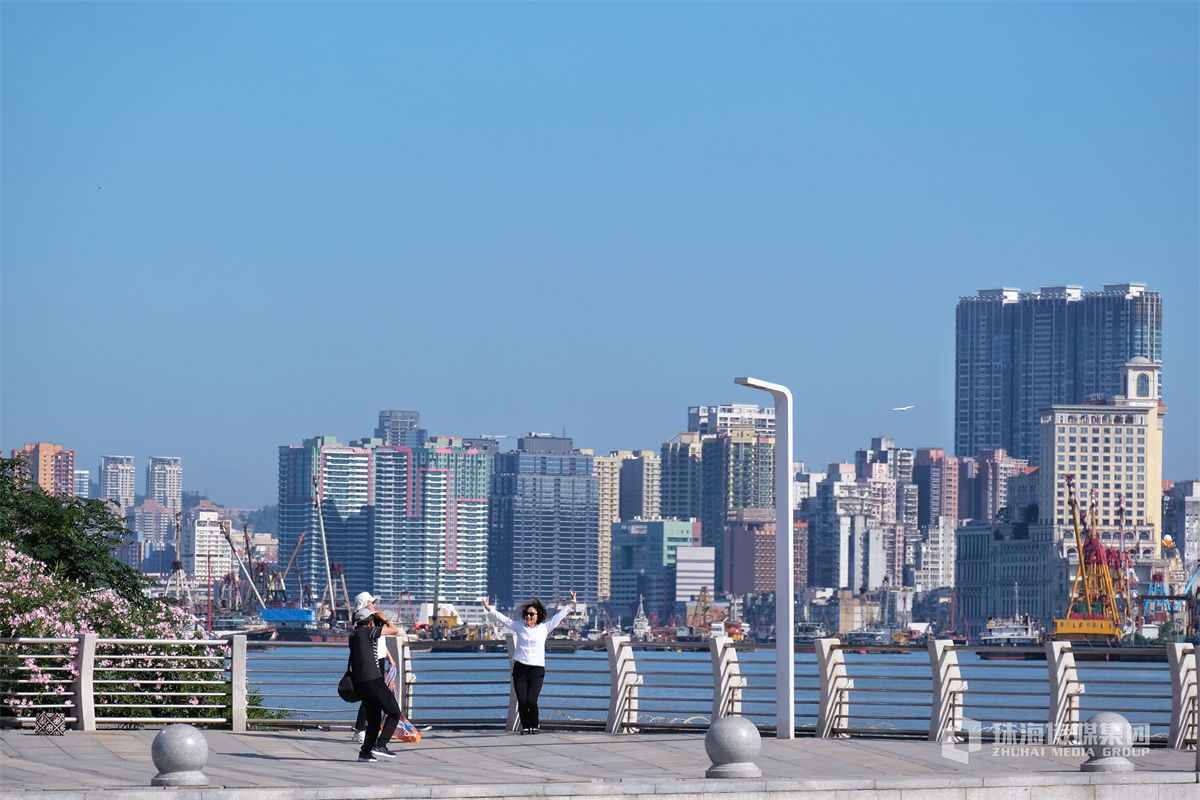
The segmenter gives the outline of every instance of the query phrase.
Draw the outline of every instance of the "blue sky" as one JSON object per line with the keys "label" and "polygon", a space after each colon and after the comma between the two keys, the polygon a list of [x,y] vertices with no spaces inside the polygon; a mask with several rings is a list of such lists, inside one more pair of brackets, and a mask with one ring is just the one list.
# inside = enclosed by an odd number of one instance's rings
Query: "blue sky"
{"label": "blue sky", "polygon": [[765,400],[732,380],[745,374],[789,385],[797,398],[796,456],[815,466],[850,458],[874,436],[894,436],[902,446],[952,446],[954,310],[959,297],[988,287],[1141,282],[1164,295],[1165,477],[1200,478],[1200,271],[1198,267],[1198,20],[1196,3],[633,4],[27,3],[0,4],[0,198],[2,204],[0,447],[47,439],[76,449],[79,467],[94,470],[102,453],[137,456],[164,455],[183,456],[186,487],[238,508],[275,502],[278,446],[316,435],[370,436],[381,408],[419,409],[430,432],[454,436],[566,430],[582,448],[653,449],[686,425],[687,405]]}

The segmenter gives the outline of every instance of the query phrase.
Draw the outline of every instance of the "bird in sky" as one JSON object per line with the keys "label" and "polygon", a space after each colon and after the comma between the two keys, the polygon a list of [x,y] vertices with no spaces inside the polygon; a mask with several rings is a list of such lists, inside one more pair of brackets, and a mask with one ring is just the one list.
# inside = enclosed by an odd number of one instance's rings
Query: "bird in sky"
{"label": "bird in sky", "polygon": [[911,409],[916,407],[916,405],[910,405],[903,407],[898,407],[891,409],[894,411],[901,411],[903,412]]}

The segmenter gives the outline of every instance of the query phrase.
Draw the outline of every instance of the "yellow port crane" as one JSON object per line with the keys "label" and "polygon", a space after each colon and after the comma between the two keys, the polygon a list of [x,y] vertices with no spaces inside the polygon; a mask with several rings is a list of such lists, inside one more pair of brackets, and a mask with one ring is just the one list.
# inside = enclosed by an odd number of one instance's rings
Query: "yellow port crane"
{"label": "yellow port crane", "polygon": [[1131,555],[1122,549],[1104,547],[1096,531],[1096,495],[1092,489],[1088,512],[1082,521],[1073,481],[1073,474],[1065,475],[1077,546],[1078,564],[1065,617],[1055,619],[1054,637],[1059,640],[1116,643],[1126,634],[1130,606],[1124,570]]}

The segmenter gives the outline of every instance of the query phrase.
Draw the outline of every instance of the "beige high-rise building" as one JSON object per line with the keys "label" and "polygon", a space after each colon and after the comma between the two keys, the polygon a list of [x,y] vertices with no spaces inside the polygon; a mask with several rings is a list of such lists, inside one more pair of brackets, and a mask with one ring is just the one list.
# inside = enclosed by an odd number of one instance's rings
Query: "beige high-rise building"
{"label": "beige high-rise building", "polygon": [[[1081,514],[1089,513],[1094,501],[1100,538],[1127,549],[1136,540],[1135,554],[1140,558],[1159,558],[1161,545],[1162,457],[1163,419],[1168,410],[1158,396],[1160,364],[1138,356],[1121,367],[1121,386],[1124,394],[1106,400],[1070,406],[1057,405],[1041,410],[1041,444],[1043,456],[1040,485],[1039,521],[1054,526],[1056,540],[1075,538],[1065,477],[1072,473]],[[1120,509],[1124,508],[1124,523],[1122,527]]]}
{"label": "beige high-rise building", "polygon": [[[599,555],[598,566],[599,572],[598,599],[603,603],[611,597],[611,525],[620,521],[620,466],[623,459],[618,450],[609,456],[594,456],[594,471],[599,480]],[[591,454],[591,450],[581,448],[580,453]]]}
{"label": "beige high-rise building", "polygon": [[30,478],[50,494],[75,496],[75,454],[73,450],[65,450],[62,446],[46,442],[40,442],[35,444],[27,444],[21,449],[13,449],[12,458],[22,458],[28,463]]}
{"label": "beige high-rise building", "polygon": [[182,474],[181,457],[150,457],[146,472],[146,497],[153,499],[164,507],[178,511],[182,511]]}
{"label": "beige high-rise building", "polygon": [[134,505],[135,499],[135,469],[133,456],[102,456],[99,472],[100,497],[109,501],[122,508]]}

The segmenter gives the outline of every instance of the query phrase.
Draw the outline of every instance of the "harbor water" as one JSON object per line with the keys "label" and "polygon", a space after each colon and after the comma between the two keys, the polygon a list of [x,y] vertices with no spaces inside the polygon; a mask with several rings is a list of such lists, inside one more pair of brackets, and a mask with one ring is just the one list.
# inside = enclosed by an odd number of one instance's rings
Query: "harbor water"
{"label": "harbor water", "polygon": [[[502,728],[510,700],[508,657],[504,652],[422,652],[412,651],[411,716],[415,724],[446,728]],[[850,727],[881,733],[924,736],[928,733],[932,687],[929,655],[922,651],[881,653],[845,651],[847,670],[855,685],[850,694]],[[357,707],[339,700],[334,688],[346,665],[345,649],[278,648],[248,653],[248,682],[265,708],[284,713],[294,722],[309,720],[314,724],[343,724],[354,717]],[[1047,722],[1048,676],[1046,661],[983,661],[974,653],[959,653],[962,676],[969,683],[962,714],[987,730],[1036,729]],[[712,717],[713,667],[708,650],[634,649],[639,676],[639,723],[706,726]],[[1076,668],[1086,690],[1080,699],[1081,720],[1101,710],[1122,713],[1134,726],[1145,725],[1151,739],[1165,739],[1170,717],[1170,680],[1166,663],[1080,663]],[[546,680],[540,702],[541,716],[549,726],[560,723],[581,727],[604,727],[610,694],[608,655],[603,649],[548,652]],[[775,724],[775,658],[773,648],[738,650],[739,668],[748,685],[742,692],[742,715],[761,725]],[[819,683],[815,653],[799,652],[795,654],[796,726],[800,729],[815,726],[819,700]]]}

